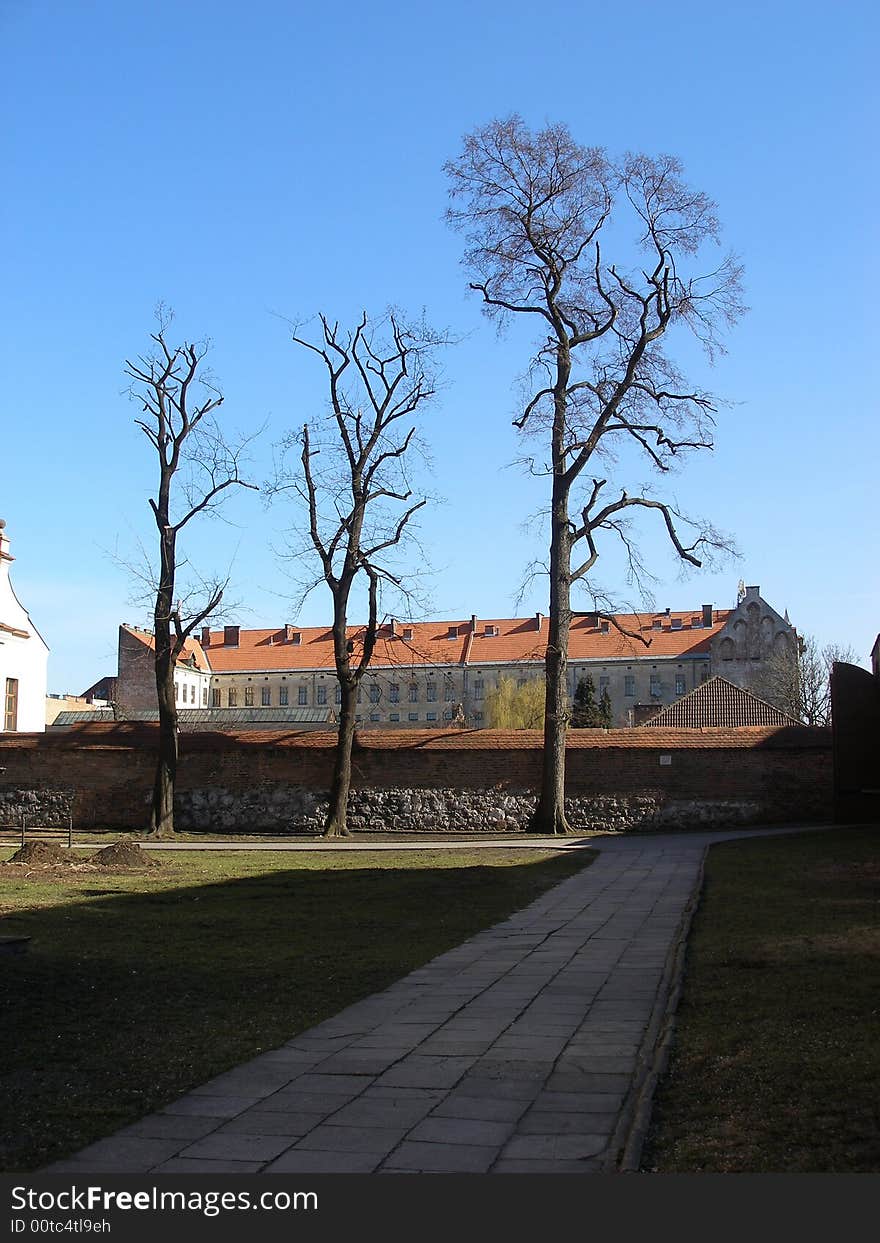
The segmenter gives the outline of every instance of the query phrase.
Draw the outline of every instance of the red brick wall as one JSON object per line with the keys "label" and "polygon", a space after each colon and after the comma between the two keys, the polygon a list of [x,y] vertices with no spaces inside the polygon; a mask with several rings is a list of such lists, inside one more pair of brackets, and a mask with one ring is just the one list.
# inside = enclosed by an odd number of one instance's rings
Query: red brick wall
{"label": "red brick wall", "polygon": [[[663,802],[745,800],[761,805],[761,820],[825,819],[830,815],[833,783],[830,730],[799,728],[752,728],[737,730],[640,730],[580,731],[571,738],[567,754],[567,793],[570,797],[651,795]],[[76,823],[81,826],[108,824],[141,828],[146,822],[154,765],[155,726],[106,723],[0,739],[0,793],[14,789],[76,789]],[[434,733],[362,734],[353,756],[353,788],[534,792],[540,775],[541,739],[537,733],[489,731]],[[334,735],[277,731],[182,735],[178,788],[181,793],[216,788],[250,794],[282,785],[323,794],[329,786]]]}

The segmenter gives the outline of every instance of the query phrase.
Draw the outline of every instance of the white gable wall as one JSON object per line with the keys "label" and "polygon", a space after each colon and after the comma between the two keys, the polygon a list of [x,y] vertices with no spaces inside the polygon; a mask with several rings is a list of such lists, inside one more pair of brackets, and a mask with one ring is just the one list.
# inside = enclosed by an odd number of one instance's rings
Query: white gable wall
{"label": "white gable wall", "polygon": [[12,559],[9,553],[9,542],[4,530],[0,528],[0,732],[4,732],[7,683],[10,678],[18,682],[18,705],[16,732],[40,732],[45,730],[45,706],[47,687],[48,648],[34,626],[27,612],[16,596],[9,577],[9,569]]}

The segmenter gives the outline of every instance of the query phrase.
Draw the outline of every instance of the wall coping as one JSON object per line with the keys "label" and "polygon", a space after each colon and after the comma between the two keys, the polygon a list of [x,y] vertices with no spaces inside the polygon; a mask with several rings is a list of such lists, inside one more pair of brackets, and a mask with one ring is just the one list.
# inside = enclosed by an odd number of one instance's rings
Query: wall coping
{"label": "wall coping", "polygon": [[[751,726],[732,728],[638,728],[569,730],[566,750],[622,750],[627,751],[799,749],[831,750],[832,742],[831,728],[800,726]],[[383,731],[366,729],[355,734],[355,751],[429,751],[446,752],[539,751],[543,744],[543,731],[527,730],[508,731],[451,729]],[[157,742],[158,724],[140,722],[94,722],[28,734],[0,735],[0,752],[28,750],[65,750],[88,751],[153,749]],[[225,750],[278,749],[329,750],[336,746],[336,732],[282,729],[190,732],[180,734],[180,754]]]}

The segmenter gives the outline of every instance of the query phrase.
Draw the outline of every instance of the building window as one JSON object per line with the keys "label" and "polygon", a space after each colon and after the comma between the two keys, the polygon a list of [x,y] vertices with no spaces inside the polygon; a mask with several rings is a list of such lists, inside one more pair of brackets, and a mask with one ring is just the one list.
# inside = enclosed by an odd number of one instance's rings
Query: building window
{"label": "building window", "polygon": [[411,682],[409,685],[409,702],[413,703],[417,703],[419,698],[419,690],[417,682]]}
{"label": "building window", "polygon": [[18,696],[19,692],[19,680],[15,678],[7,678],[5,686],[4,711],[4,731],[17,731]]}
{"label": "building window", "polygon": [[521,690],[525,688],[527,684],[527,679],[523,677],[517,678],[517,689]]}
{"label": "building window", "polygon": [[426,715],[426,719],[429,721],[437,721],[437,712],[428,712]]}
{"label": "building window", "polygon": [[393,712],[389,714],[389,721],[394,722],[399,722],[400,716],[398,712]]}
{"label": "building window", "polygon": [[419,717],[418,713],[414,712],[410,712],[408,715],[408,720],[413,721],[418,721]]}
{"label": "building window", "polygon": [[289,701],[288,694],[288,686],[281,686],[279,690],[279,706],[288,706]]}
{"label": "building window", "polygon": [[478,679],[475,679],[473,686],[475,700],[482,700],[484,697],[484,682],[482,678]]}
{"label": "building window", "polygon": [[451,721],[453,717],[453,713],[451,709],[445,709],[443,715],[443,720]]}
{"label": "building window", "polygon": [[400,696],[400,688],[398,683],[391,683],[389,690],[389,698],[391,703],[398,703]]}
{"label": "building window", "polygon": [[378,712],[372,712],[370,715],[370,722],[379,722],[381,719],[381,714]]}
{"label": "building window", "polygon": [[652,697],[659,697],[661,693],[661,685],[660,676],[657,674],[650,674],[650,693]]}
{"label": "building window", "polygon": [[450,702],[454,702],[455,696],[455,688],[454,683],[450,680],[446,680],[444,687],[444,701],[448,703]]}
{"label": "building window", "polygon": [[704,664],[701,669],[700,676],[701,683],[705,683],[709,678],[709,668],[708,664]]}
{"label": "building window", "polygon": [[219,688],[214,688],[212,691],[212,707],[221,707],[221,692]]}
{"label": "building window", "polygon": [[176,681],[174,684],[175,698],[175,702],[179,702],[180,698],[180,686]]}
{"label": "building window", "polygon": [[271,688],[267,686],[261,687],[261,702],[262,706],[271,706]]}
{"label": "building window", "polygon": [[335,704],[340,705],[342,701],[342,690],[341,685],[337,684],[335,688]]}
{"label": "building window", "polygon": [[252,685],[245,688],[244,699],[244,707],[254,707],[254,693]]}
{"label": "building window", "polygon": [[435,683],[429,682],[426,689],[426,695],[427,701],[432,702],[437,700],[437,688]]}
{"label": "building window", "polygon": [[600,676],[599,681],[599,687],[600,693],[610,687],[610,680],[609,676]]}
{"label": "building window", "polygon": [[231,687],[228,691],[228,707],[237,707],[237,690]]}
{"label": "building window", "polygon": [[318,705],[326,705],[327,701],[327,689],[325,685],[321,684],[317,686],[316,701]]}
{"label": "building window", "polygon": [[371,683],[369,690],[369,699],[371,704],[379,704],[381,697],[381,687],[376,683]]}
{"label": "building window", "polygon": [[475,722],[480,723],[484,720],[484,716],[481,710],[474,713],[474,718]]}
{"label": "building window", "polygon": [[308,689],[305,685],[298,688],[298,706],[306,706],[308,702]]}
{"label": "building window", "polygon": [[684,675],[678,674],[675,677],[675,694],[678,696],[685,694],[685,679]]}
{"label": "building window", "polygon": [[624,692],[627,697],[635,697],[635,675],[625,675],[625,685]]}
{"label": "building window", "polygon": [[203,686],[202,693],[202,706],[206,708],[208,701],[208,688]]}

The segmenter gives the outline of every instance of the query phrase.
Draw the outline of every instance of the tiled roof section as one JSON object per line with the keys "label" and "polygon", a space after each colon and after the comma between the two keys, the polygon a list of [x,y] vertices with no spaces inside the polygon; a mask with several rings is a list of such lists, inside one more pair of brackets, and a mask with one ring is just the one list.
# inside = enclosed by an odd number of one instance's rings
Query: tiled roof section
{"label": "tiled roof section", "polygon": [[642,728],[683,728],[775,726],[798,726],[800,722],[746,690],[742,689],[721,676],[715,676],[691,692],[665,708],[643,724]]}
{"label": "tiled roof section", "polygon": [[[179,665],[193,664],[195,668],[203,672],[210,672],[211,667],[199,642],[191,636],[185,642],[182,654],[177,663]],[[151,650],[155,650],[155,639],[153,633],[126,624],[123,628]]]}
{"label": "tiled roof section", "polygon": [[[478,619],[473,628],[470,619],[425,622],[382,624],[371,664],[372,668],[467,664],[478,668],[482,664],[539,662],[544,659],[549,635],[549,620],[532,618]],[[627,634],[593,614],[575,615],[571,626],[569,661],[684,657],[708,654],[710,640],[726,622],[730,611],[715,610],[712,627],[701,627],[702,612],[695,610],[658,615],[649,613],[614,615],[619,625]],[[238,644],[225,643],[223,630],[212,630],[206,654],[212,670],[219,673],[334,669],[332,630],[327,627],[283,627],[278,629],[238,630]],[[356,659],[363,641],[364,627],[348,627]]]}
{"label": "tiled roof section", "polygon": [[[256,671],[335,670],[332,630],[328,627],[291,627],[292,638],[286,638],[286,628],[277,629],[239,630],[237,644],[224,644],[224,630],[212,631],[206,653],[212,669],[220,673]],[[416,665],[461,664],[470,632],[470,622],[454,621],[395,624],[393,634],[390,624],[382,624],[370,667],[404,668]],[[353,645],[353,659],[358,660],[362,647],[365,627],[348,627],[348,636]]]}
{"label": "tiled roof section", "polygon": [[[571,731],[567,738],[567,749],[680,750],[817,748],[825,751],[831,747],[831,728],[799,726],[777,727],[713,728],[596,729]],[[357,734],[356,747],[363,750],[494,751],[523,750],[540,751],[543,744],[542,731],[447,730],[363,731]],[[30,734],[0,735],[0,752],[8,748],[128,748],[155,744],[156,724],[135,722],[87,722],[62,729]],[[279,747],[329,749],[336,747],[336,731],[276,729],[248,729],[239,731],[187,733],[180,743],[184,750],[203,750],[238,744]]]}
{"label": "tiled roof section", "polygon": [[[327,725],[335,721],[335,714],[330,708],[280,708],[232,708],[179,709],[177,715],[179,729],[190,732],[217,729],[234,732],[243,728],[275,729],[293,725]],[[87,723],[115,721],[111,709],[66,710],[59,713],[50,728],[62,728]],[[158,709],[131,710],[125,713],[125,722],[156,722],[159,716]]]}

